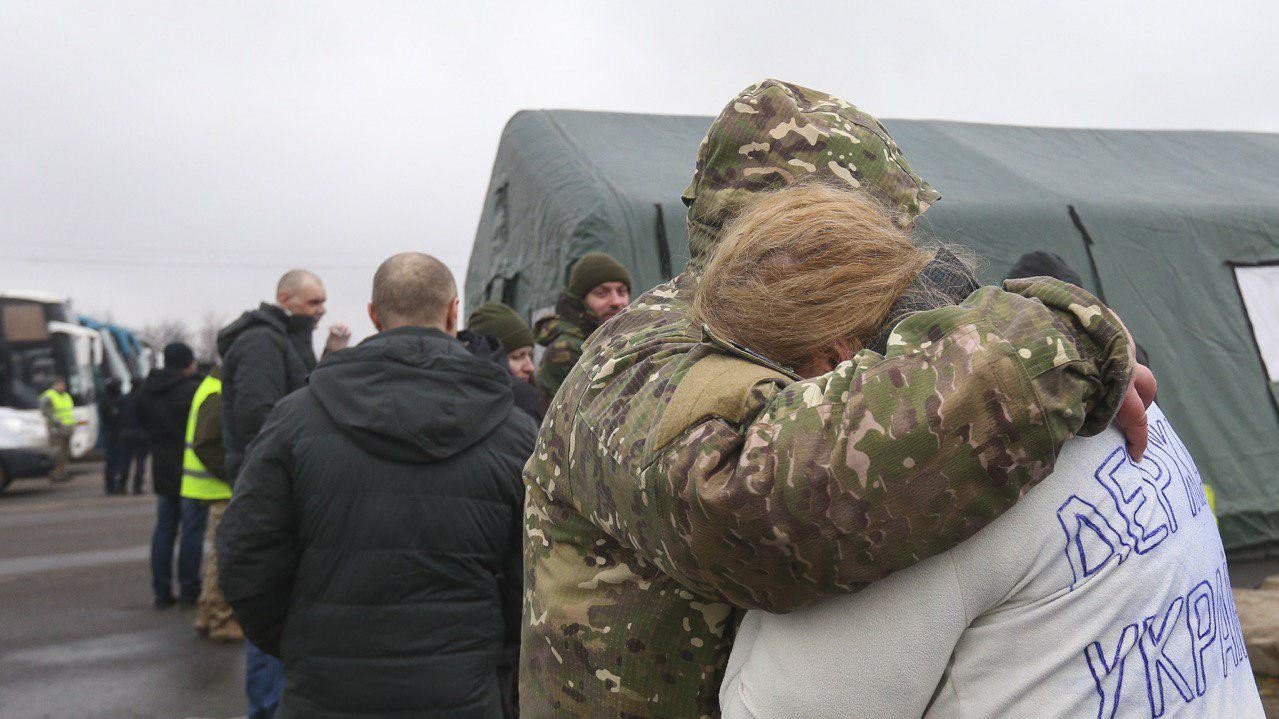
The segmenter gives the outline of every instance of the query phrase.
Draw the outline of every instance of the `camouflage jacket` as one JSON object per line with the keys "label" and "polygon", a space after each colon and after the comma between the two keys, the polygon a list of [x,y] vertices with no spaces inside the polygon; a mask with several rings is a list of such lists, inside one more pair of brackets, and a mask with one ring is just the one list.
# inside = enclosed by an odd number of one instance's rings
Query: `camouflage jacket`
{"label": "camouflage jacket", "polygon": [[1050,471],[1059,447],[1072,435],[1096,433],[1110,422],[1127,385],[1132,365],[1130,342],[1115,315],[1082,290],[1042,278],[978,290],[962,304],[908,317],[892,333],[886,358],[866,350],[828,374],[802,382],[743,353],[707,341],[685,316],[694,278],[687,273],[643,295],[584,346],[585,352],[552,404],[526,470],[525,599],[520,678],[522,717],[716,717],[718,689],[741,607],[785,612],[845,592],[951,547],[990,522]]}
{"label": "camouflage jacket", "polygon": [[582,300],[562,293],[556,305],[556,314],[542,319],[536,325],[536,342],[546,348],[535,376],[537,386],[543,391],[546,397],[553,397],[582,354],[584,341],[599,327],[599,322],[587,309]]}

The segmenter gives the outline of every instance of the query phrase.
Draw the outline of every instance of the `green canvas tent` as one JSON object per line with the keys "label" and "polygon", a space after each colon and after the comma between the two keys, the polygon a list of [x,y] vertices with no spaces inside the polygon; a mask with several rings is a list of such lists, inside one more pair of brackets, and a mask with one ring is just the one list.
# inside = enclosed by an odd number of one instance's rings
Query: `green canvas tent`
{"label": "green canvas tent", "polygon": [[[1080,271],[1086,286],[1118,311],[1148,353],[1162,386],[1158,400],[1193,453],[1204,479],[1216,488],[1221,529],[1232,560],[1279,557],[1279,135],[1231,132],[1135,131],[1036,128],[930,121],[884,121],[917,172],[942,192],[944,198],[923,216],[919,229],[938,239],[968,245],[984,260],[985,279],[996,282],[1025,251],[1050,250]],[[691,177],[696,148],[712,118],[563,111],[523,111],[512,117],[502,136],[467,275],[466,303],[503,300],[530,318],[552,307],[572,261],[591,249],[609,252],[630,267],[641,290],[679,272],[688,257],[681,192]]]}

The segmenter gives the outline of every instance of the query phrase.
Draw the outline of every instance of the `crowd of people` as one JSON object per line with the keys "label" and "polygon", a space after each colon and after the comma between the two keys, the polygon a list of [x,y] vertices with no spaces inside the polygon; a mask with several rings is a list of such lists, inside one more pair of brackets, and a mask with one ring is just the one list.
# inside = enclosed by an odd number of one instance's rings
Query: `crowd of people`
{"label": "crowd of people", "polygon": [[[313,571],[331,572],[328,562],[306,565],[298,534],[331,537],[349,576],[311,597],[317,628],[299,634],[320,646],[305,652],[329,658],[297,673],[344,696],[352,693],[352,678],[363,676],[363,705],[388,704],[423,714],[442,704],[433,683],[418,681],[427,662],[450,693],[467,684],[481,712],[515,715],[522,575],[523,467],[553,391],[575,362],[588,335],[629,303],[630,274],[604,253],[590,253],[575,263],[557,313],[532,328],[514,309],[495,302],[479,306],[460,329],[457,288],[448,268],[427,255],[407,253],[389,259],[376,274],[369,314],[379,334],[351,349],[346,325],[332,326],[318,364],[311,337],[328,301],[321,278],[305,270],[290,270],[277,283],[275,299],[245,313],[218,334],[219,363],[201,374],[190,346],[178,341],[163,348],[164,363],[127,394],[108,381],[102,404],[106,493],[119,494],[143,494],[148,456],[157,508],[151,555],[154,607],[163,610],[178,604],[196,607],[195,630],[212,641],[246,641],[245,686],[250,717],[273,717],[285,691],[284,616],[299,599],[295,587]],[[295,461],[307,454],[324,472],[275,475],[247,450],[271,444]],[[54,439],[68,439],[77,422],[64,407],[65,385],[55,381],[43,401]],[[415,647],[388,652],[384,637],[359,627],[381,612],[384,625],[422,636]],[[313,397],[309,413],[291,409],[286,436],[268,418],[291,407],[288,395]],[[321,716],[333,698],[292,698],[292,716]],[[501,656],[499,690],[491,693],[486,672],[497,646]],[[331,508],[295,506],[287,499],[299,493]],[[225,530],[218,532],[234,492],[241,496]],[[229,548],[221,554],[203,549],[220,536]],[[550,349],[539,366],[533,360],[538,342]],[[354,477],[383,479],[378,486],[350,484]],[[354,492],[353,503],[330,504],[335,495]],[[386,571],[414,578],[388,585]],[[271,548],[264,530],[285,544]],[[387,660],[379,667],[366,662],[380,655]]]}
{"label": "crowd of people", "polygon": [[[317,362],[311,336],[328,300],[320,277],[301,269],[285,273],[269,301],[221,330],[217,371],[198,378],[189,348],[172,344],[133,404],[152,446],[158,508],[152,559],[156,607],[197,602],[197,630],[215,639],[245,639],[249,717],[890,717],[1263,716],[1234,613],[1220,539],[1188,453],[1152,399],[1155,385],[1121,319],[1085,290],[1045,273],[981,287],[963,249],[920,242],[913,224],[941,195],[915,173],[879,121],[838,97],[769,79],[734,97],[710,128],[685,195],[692,260],[681,275],[632,299],[632,275],[613,258],[596,252],[577,258],[553,314],[531,327],[516,310],[490,302],[462,317],[455,278],[437,258],[411,251],[388,258],[373,275],[368,314],[378,333],[351,347],[346,327],[334,325]],[[199,560],[205,532],[217,548]],[[176,597],[170,569],[178,542]]]}

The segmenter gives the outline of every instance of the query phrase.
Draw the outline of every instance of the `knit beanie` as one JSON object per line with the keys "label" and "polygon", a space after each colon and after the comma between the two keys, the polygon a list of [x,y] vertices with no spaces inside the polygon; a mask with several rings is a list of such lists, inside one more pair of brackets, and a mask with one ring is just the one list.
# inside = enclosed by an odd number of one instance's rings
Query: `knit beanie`
{"label": "knit beanie", "polygon": [[189,366],[194,362],[194,354],[192,349],[187,344],[180,342],[175,342],[164,346],[163,353],[166,368],[183,369]]}
{"label": "knit beanie", "polygon": [[534,334],[529,326],[516,311],[500,303],[487,303],[475,309],[467,318],[467,328],[473,332],[491,335],[497,337],[508,353],[534,344]]}
{"label": "knit beanie", "polygon": [[621,282],[627,286],[628,290],[632,289],[632,279],[627,269],[611,256],[602,252],[591,252],[581,257],[572,267],[567,288],[568,294],[581,299],[595,287],[606,282]]}

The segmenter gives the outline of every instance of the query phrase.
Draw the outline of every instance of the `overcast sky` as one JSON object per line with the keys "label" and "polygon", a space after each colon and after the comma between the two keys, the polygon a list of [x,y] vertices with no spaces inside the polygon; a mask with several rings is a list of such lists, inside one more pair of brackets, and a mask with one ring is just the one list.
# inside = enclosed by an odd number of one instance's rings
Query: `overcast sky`
{"label": "overcast sky", "polygon": [[928,118],[1040,125],[1279,131],[1279,5],[1272,2],[742,2],[361,2],[73,3],[0,1],[0,289],[40,289],[72,296],[78,308],[136,326],[171,317],[195,323],[210,312],[226,319],[270,296],[277,276],[291,265],[312,268],[327,281],[331,320],[349,321],[359,338],[372,330],[364,315],[372,271],[387,255],[409,248],[442,258],[462,282],[501,128],[517,109],[549,107],[714,115],[742,86],[772,76],[835,93],[882,117]]}

